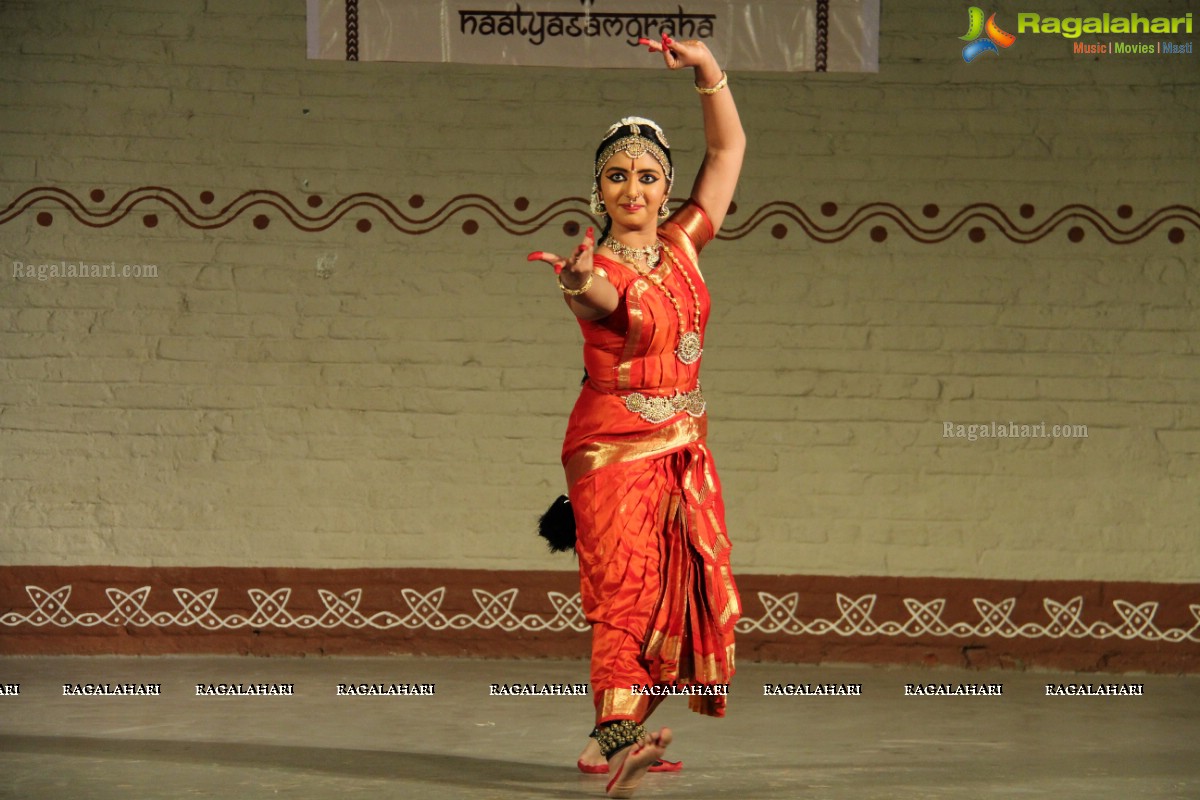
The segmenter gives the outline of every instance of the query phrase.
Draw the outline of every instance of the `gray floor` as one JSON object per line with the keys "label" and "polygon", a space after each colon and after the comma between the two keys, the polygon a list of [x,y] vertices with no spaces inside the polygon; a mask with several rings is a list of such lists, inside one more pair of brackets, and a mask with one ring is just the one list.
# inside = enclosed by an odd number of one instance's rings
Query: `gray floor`
{"label": "gray floor", "polygon": [[[0,796],[26,800],[178,798],[586,798],[603,796],[604,778],[579,774],[573,763],[590,727],[590,697],[490,697],[491,683],[573,683],[587,680],[585,662],[413,659],[179,657],[169,658],[30,658],[0,657],[0,684],[20,683],[20,696],[0,696]],[[638,796],[656,798],[804,798],[814,800],[1012,798],[1200,798],[1200,677],[1084,676],[1059,674],[745,664],[739,668],[726,720],[711,720],[689,713],[682,698],[666,702],[653,722],[672,726],[677,737],[669,756],[686,762],[680,774],[647,776]],[[1143,697],[1046,697],[1045,684],[1096,681],[1145,684]],[[196,697],[195,683],[295,683],[294,697]],[[161,697],[63,697],[63,683],[162,683]],[[905,697],[903,686],[907,683],[1003,683],[1002,697]],[[337,697],[337,683],[436,683],[433,697]],[[763,683],[861,683],[862,697],[765,697]]]}

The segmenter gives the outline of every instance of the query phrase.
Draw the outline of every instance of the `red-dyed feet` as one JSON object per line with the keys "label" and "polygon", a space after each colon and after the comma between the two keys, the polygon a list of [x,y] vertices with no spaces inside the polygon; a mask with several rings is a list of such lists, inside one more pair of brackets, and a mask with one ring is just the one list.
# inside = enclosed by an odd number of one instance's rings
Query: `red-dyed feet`
{"label": "red-dyed feet", "polygon": [[[683,768],[683,761],[671,761],[660,759],[654,762],[647,770],[648,773],[680,772]],[[608,763],[594,764],[588,764],[581,759],[577,761],[577,767],[583,774],[608,774],[609,768]]]}
{"label": "red-dyed feet", "polygon": [[644,743],[626,748],[627,753],[618,766],[615,774],[606,787],[607,796],[613,798],[628,798],[632,797],[642,779],[653,763],[659,760],[672,740],[671,730],[664,727],[658,732],[649,736]]}

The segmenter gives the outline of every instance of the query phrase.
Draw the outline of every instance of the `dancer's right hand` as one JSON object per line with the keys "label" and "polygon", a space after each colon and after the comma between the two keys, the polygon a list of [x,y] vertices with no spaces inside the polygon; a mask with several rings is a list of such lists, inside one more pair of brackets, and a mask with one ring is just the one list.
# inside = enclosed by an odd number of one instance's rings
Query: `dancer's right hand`
{"label": "dancer's right hand", "polygon": [[588,227],[582,240],[571,256],[565,258],[550,252],[536,251],[527,256],[528,261],[542,261],[553,266],[563,289],[569,292],[587,287],[587,291],[579,294],[564,294],[567,304],[578,318],[586,320],[598,320],[610,314],[618,307],[620,299],[615,288],[607,279],[603,271],[596,271],[594,265],[595,240],[593,228]]}
{"label": "dancer's right hand", "polygon": [[577,289],[583,286],[593,271],[593,256],[595,245],[593,228],[589,227],[585,233],[584,238],[570,257],[565,258],[549,252],[535,251],[526,258],[530,261],[542,261],[552,265],[564,286],[569,289]]}

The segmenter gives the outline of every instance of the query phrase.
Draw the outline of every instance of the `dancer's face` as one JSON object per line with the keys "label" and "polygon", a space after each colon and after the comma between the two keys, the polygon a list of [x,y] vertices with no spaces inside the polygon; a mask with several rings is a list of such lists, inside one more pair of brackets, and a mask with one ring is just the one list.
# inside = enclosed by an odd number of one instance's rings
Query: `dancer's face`
{"label": "dancer's face", "polygon": [[618,152],[607,161],[600,173],[599,181],[600,193],[615,226],[628,229],[642,229],[657,225],[657,216],[660,208],[666,199],[667,183],[662,167],[654,157],[646,153],[634,159],[622,152]]}

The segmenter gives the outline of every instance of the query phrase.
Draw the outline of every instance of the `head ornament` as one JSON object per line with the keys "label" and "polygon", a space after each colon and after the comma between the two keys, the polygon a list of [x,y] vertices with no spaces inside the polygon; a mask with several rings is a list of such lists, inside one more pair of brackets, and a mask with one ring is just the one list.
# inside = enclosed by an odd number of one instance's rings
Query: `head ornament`
{"label": "head ornament", "polygon": [[656,123],[646,118],[633,116],[623,118],[609,128],[602,141],[595,160],[592,196],[592,209],[594,213],[604,213],[598,193],[598,180],[605,164],[617,153],[623,153],[634,159],[649,154],[658,162],[664,173],[669,194],[674,178],[674,172],[669,153],[669,145],[661,127]]}

